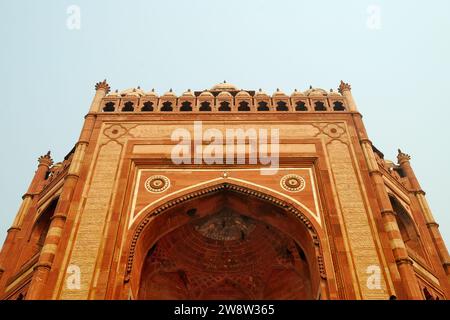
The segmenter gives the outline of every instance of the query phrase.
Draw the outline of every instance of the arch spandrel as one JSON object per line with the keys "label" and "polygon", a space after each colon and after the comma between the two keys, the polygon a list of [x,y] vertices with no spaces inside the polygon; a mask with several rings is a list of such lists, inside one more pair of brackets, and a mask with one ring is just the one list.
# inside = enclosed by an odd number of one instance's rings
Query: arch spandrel
{"label": "arch spandrel", "polygon": [[[219,170],[207,170],[197,169],[178,171],[165,170],[164,172],[151,169],[140,169],[136,177],[135,189],[132,201],[130,217],[128,223],[130,229],[140,217],[152,207],[174,199],[188,193],[221,183],[228,182],[251,189],[257,190],[285,200],[286,202],[295,204],[303,212],[307,215],[309,219],[316,222],[320,227],[322,224],[320,210],[319,197],[316,188],[316,183],[311,168],[280,168],[276,174],[267,179],[260,175],[258,170],[231,170],[227,171]],[[285,184],[291,176],[297,177],[302,180],[303,186],[296,189],[291,189]],[[165,183],[167,188],[156,190],[149,185],[152,181],[156,181],[161,178],[166,179]],[[192,185],[192,176],[195,175],[197,182]],[[171,185],[171,181],[176,181],[176,184]]]}

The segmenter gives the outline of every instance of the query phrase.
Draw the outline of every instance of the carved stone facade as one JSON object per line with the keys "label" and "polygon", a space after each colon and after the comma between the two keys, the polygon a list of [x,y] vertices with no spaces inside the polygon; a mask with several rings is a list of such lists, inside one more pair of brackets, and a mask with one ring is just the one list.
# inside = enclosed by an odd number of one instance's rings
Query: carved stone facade
{"label": "carved stone facade", "polygon": [[[62,162],[54,164],[49,153],[39,158],[39,165],[3,247],[0,257],[0,295],[5,299],[390,299],[447,299],[450,294],[450,260],[447,250],[410,164],[410,157],[399,151],[398,165],[385,159],[369,140],[348,83],[341,82],[337,92],[314,88],[288,96],[279,89],[271,96],[260,90],[242,90],[225,82],[203,91],[187,91],[179,97],[171,90],[161,96],[137,88],[111,93],[107,81],[99,82],[78,142]],[[232,140],[234,148],[243,150],[243,159],[201,157],[196,151],[211,148],[207,136],[212,133],[226,138],[230,130],[244,133],[244,140]],[[193,159],[177,162],[173,152],[179,145],[180,132],[192,139],[186,147]],[[276,169],[251,156],[275,150],[277,155]],[[263,133],[277,133],[261,142]],[[197,145],[199,134],[204,145]]]}

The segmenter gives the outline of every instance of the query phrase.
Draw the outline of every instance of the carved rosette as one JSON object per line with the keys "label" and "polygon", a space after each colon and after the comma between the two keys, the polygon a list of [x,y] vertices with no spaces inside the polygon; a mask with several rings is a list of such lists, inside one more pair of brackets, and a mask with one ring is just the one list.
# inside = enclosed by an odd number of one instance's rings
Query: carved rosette
{"label": "carved rosette", "polygon": [[302,191],[305,187],[306,183],[303,177],[300,176],[295,174],[285,175],[280,181],[280,184],[283,189],[290,192],[298,192]]}
{"label": "carved rosette", "polygon": [[104,131],[104,135],[111,139],[117,139],[121,137],[127,133],[127,129],[123,127],[123,126],[119,124],[115,124],[106,128]]}
{"label": "carved rosette", "polygon": [[158,193],[162,192],[166,190],[170,187],[170,180],[165,176],[159,175],[155,175],[150,177],[145,181],[145,187],[148,192],[154,193]]}
{"label": "carved rosette", "polygon": [[335,123],[329,123],[331,124],[327,124],[323,129],[322,132],[330,137],[330,138],[335,139],[339,138],[345,133],[345,129],[340,126],[339,124]]}

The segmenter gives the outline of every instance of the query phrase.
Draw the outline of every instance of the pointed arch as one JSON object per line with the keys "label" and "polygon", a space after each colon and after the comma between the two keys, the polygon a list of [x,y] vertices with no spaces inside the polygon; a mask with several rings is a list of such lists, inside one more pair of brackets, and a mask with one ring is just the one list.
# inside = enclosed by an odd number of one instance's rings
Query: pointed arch
{"label": "pointed arch", "polygon": [[390,201],[393,209],[396,215],[396,219],[399,229],[401,236],[406,247],[410,253],[413,252],[413,255],[418,255],[421,259],[426,259],[425,251],[423,245],[420,235],[419,229],[414,220],[398,199],[393,195],[389,194]]}
{"label": "pointed arch", "polygon": [[[162,238],[170,232],[186,224],[193,219],[205,217],[213,214],[218,206],[223,205],[224,195],[233,201],[234,210],[241,211],[253,219],[259,220],[269,225],[275,225],[278,230],[293,239],[300,248],[301,255],[308,257],[314,292],[326,290],[327,285],[318,285],[327,279],[325,265],[321,243],[322,231],[315,221],[307,216],[296,206],[270,194],[236,184],[227,182],[201,188],[195,191],[185,193],[162,204],[152,206],[135,221],[129,230],[127,243],[128,249],[125,281],[128,285],[128,289],[134,297],[138,297],[140,277],[145,258],[152,247]],[[327,297],[327,292],[321,292],[322,297]],[[264,206],[265,210],[260,210]]]}

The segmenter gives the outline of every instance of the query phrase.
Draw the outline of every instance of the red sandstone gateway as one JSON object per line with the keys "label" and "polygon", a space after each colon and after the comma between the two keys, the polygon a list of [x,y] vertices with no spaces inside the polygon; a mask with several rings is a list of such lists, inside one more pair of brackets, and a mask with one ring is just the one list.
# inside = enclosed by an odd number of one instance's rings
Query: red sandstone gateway
{"label": "red sandstone gateway", "polygon": [[[450,294],[450,261],[448,253],[421,188],[410,165],[410,156],[399,151],[397,165],[385,159],[369,140],[348,84],[341,82],[338,92],[312,88],[304,92],[296,91],[289,96],[279,90],[270,96],[262,91],[243,90],[224,82],[204,91],[188,91],[178,96],[171,90],[162,96],[136,88],[112,93],[108,84],[104,81],[96,84],[96,92],[78,142],[62,162],[54,163],[49,153],[39,158],[39,165],[3,247],[0,258],[0,294],[3,299],[386,299],[395,296],[400,299],[447,299]],[[194,122],[201,122],[203,130],[218,133],[240,129],[246,132],[278,131],[278,139],[257,144],[257,152],[277,149],[276,171],[269,175],[262,173],[263,162],[249,162],[253,138],[247,136],[233,146],[244,151],[244,161],[208,161],[201,155],[188,162],[174,162],[172,155],[177,142],[170,138],[177,129],[194,135]],[[205,148],[213,148],[214,139],[208,139]],[[190,154],[197,154],[189,141]]]}

